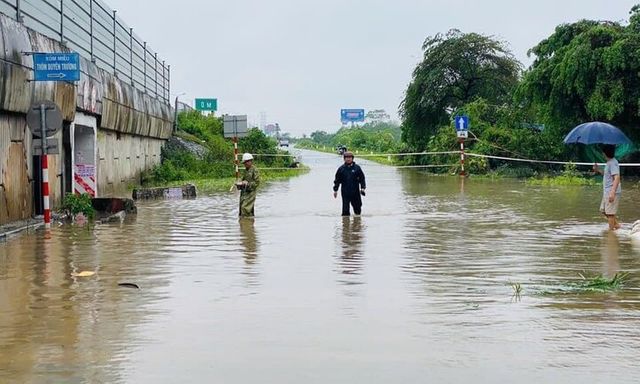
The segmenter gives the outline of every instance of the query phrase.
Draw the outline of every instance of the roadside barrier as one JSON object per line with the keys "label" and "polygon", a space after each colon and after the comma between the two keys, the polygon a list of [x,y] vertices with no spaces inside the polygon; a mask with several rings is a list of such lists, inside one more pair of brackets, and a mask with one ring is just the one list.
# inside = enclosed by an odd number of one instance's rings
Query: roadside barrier
{"label": "roadside barrier", "polygon": [[[574,162],[546,160],[539,160],[523,158],[479,154],[465,151],[464,156],[470,157],[492,159],[497,160],[537,164],[560,165],[593,166],[593,162]],[[382,153],[356,154],[356,157],[363,158],[386,157],[389,159],[392,157],[413,156],[461,155],[464,152],[460,150],[454,151],[426,152],[396,153]],[[456,163],[446,164],[403,165],[386,165],[390,167],[402,169],[421,168],[443,168],[460,166],[460,162],[456,160]],[[303,159],[314,159],[325,158],[322,156],[301,156],[299,154],[255,154],[256,157],[300,157]],[[624,167],[640,167],[640,163],[620,163],[619,166]],[[285,170],[306,169],[304,168],[284,168],[258,168],[266,170]]]}
{"label": "roadside barrier", "polygon": [[[564,165],[568,165],[570,164],[578,166],[593,166],[594,163],[590,162],[575,162],[553,161],[537,160],[529,159],[517,158],[498,156],[486,155],[471,153],[466,152],[466,156],[481,158],[485,158],[501,160],[519,162],[536,163],[543,164]],[[640,163],[619,163],[619,166],[624,167],[640,167]]]}

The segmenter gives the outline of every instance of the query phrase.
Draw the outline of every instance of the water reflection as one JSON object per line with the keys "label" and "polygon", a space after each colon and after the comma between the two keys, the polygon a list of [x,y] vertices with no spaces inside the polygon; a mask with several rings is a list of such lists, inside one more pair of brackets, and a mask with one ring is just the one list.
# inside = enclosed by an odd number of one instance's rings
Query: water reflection
{"label": "water reflection", "polygon": [[247,265],[252,265],[256,263],[258,252],[258,244],[255,227],[255,219],[251,218],[239,218],[240,234],[241,244],[243,248],[244,260]]}
{"label": "water reflection", "polygon": [[620,270],[619,253],[620,241],[616,232],[608,230],[604,232],[601,247],[601,251],[603,266],[603,275],[608,278],[613,278]]}
{"label": "water reflection", "polygon": [[[255,221],[237,221],[237,196],[222,193],[187,201],[140,202],[138,219],[121,225],[100,225],[91,231],[66,226],[54,229],[49,242],[40,233],[27,234],[0,246],[0,383],[95,382],[115,383],[204,382],[290,382],[294,376],[310,382],[345,382],[356,376],[369,383],[404,382],[640,382],[637,360],[640,301],[638,261],[626,233],[601,233],[605,225],[589,203],[602,196],[600,188],[538,188],[516,182],[436,177],[365,164],[371,183],[364,217],[339,218],[326,187],[340,158],[332,157],[306,175],[282,184],[267,184],[259,200],[261,216]],[[579,277],[619,271],[630,272],[629,284],[617,292],[582,294],[536,294],[536,290],[577,281]],[[629,190],[621,208],[626,217],[640,217],[640,190]],[[523,284],[522,302],[514,302],[511,282]],[[138,282],[140,290],[119,289],[118,282]],[[91,278],[71,277],[71,272],[96,271]]]}
{"label": "water reflection", "polygon": [[362,273],[363,265],[363,255],[364,235],[362,217],[357,216],[355,217],[341,217],[342,221],[340,231],[340,251],[338,263],[339,267],[339,272],[343,275],[339,280],[345,284],[360,284],[362,283],[359,277]]}

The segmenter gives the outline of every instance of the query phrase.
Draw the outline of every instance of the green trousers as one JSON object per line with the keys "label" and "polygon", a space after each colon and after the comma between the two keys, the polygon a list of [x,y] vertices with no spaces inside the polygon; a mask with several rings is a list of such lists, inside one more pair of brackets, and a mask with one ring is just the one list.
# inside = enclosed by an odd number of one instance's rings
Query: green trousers
{"label": "green trousers", "polygon": [[257,190],[249,192],[242,192],[240,197],[239,212],[240,217],[254,217],[254,207],[257,194]]}

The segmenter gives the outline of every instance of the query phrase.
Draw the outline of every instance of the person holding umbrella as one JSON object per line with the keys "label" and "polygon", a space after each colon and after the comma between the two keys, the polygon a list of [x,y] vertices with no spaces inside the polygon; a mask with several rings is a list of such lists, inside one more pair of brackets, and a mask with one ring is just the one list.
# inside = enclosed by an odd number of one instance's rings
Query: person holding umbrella
{"label": "person holding umbrella", "polygon": [[594,164],[593,169],[594,172],[603,175],[603,195],[600,207],[600,212],[607,218],[610,230],[615,231],[621,227],[617,220],[616,216],[622,191],[621,184],[619,163],[615,157],[615,145],[602,145],[602,150],[607,160],[604,171],[600,170],[597,164]]}
{"label": "person holding umbrella", "polygon": [[619,163],[615,158],[615,153],[616,145],[627,144],[632,144],[632,142],[619,128],[607,123],[596,121],[581,124],[574,128],[564,139],[564,144],[583,144],[587,145],[600,144],[607,161],[603,172],[595,163],[593,167],[594,172],[598,173],[603,175],[603,197],[601,203],[600,210],[607,218],[610,230],[614,231],[620,228],[619,224],[616,217],[622,189],[621,184]]}

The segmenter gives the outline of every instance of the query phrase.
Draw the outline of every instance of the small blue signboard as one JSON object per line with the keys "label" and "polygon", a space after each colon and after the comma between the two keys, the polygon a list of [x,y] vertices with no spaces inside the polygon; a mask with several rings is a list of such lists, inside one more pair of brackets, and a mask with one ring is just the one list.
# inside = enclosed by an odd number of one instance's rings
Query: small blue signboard
{"label": "small blue signboard", "polygon": [[460,115],[462,116],[457,116],[454,118],[455,128],[456,126],[456,131],[468,131],[469,129],[469,117],[465,115]]}
{"label": "small blue signboard", "polygon": [[356,122],[363,122],[365,119],[365,110],[363,109],[342,109],[341,112],[341,120],[343,123]]}
{"label": "small blue signboard", "polygon": [[80,61],[78,53],[33,53],[34,69],[34,81],[80,81]]}

